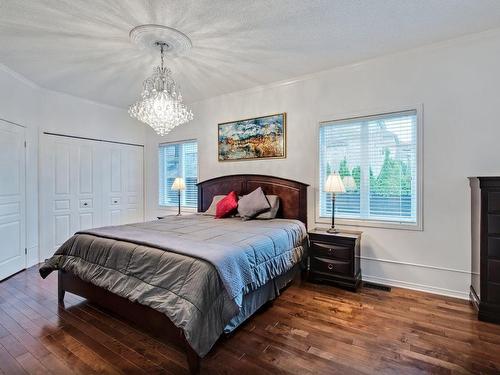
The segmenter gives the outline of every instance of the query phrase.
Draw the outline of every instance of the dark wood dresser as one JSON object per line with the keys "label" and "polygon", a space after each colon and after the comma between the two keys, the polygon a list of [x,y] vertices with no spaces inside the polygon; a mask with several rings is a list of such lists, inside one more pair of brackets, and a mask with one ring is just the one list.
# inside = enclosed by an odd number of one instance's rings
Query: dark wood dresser
{"label": "dark wood dresser", "polygon": [[485,321],[500,323],[500,177],[470,177],[471,195],[471,237],[472,241],[471,278],[470,299],[478,310],[478,319]]}
{"label": "dark wood dresser", "polygon": [[361,283],[360,254],[360,248],[361,232],[340,232],[333,234],[327,233],[326,230],[315,229],[308,232],[310,240],[309,259],[309,279],[312,281],[318,281],[325,282],[354,291],[356,291]]}

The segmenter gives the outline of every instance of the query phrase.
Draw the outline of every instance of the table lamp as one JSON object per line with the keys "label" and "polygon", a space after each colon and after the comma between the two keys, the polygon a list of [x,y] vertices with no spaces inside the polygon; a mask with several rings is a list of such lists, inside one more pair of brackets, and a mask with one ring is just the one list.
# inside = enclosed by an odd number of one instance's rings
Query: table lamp
{"label": "table lamp", "polygon": [[345,193],[345,188],[342,179],[338,173],[334,172],[335,173],[329,175],[325,183],[324,190],[326,192],[331,193],[332,201],[332,219],[331,228],[326,232],[331,233],[338,233],[338,231],[335,227],[335,198],[337,193]]}
{"label": "table lamp", "polygon": [[180,216],[181,214],[181,191],[186,189],[184,188],[186,188],[184,180],[182,177],[176,177],[171,187],[172,190],[174,191],[178,191],[178,212],[177,216]]}

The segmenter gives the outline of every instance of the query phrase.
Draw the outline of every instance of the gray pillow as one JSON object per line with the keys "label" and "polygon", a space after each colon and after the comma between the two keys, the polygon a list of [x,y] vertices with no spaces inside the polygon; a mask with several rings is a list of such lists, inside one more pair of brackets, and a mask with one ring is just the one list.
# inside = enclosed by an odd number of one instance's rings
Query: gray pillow
{"label": "gray pillow", "polygon": [[203,211],[203,215],[215,216],[217,203],[225,197],[225,195],[215,195],[208,209],[204,212]]}
{"label": "gray pillow", "polygon": [[266,197],[271,206],[270,210],[262,213],[257,216],[256,215],[256,219],[260,219],[265,220],[272,219],[276,218],[277,213],[279,209],[280,203],[279,197],[276,195],[266,195]]}
{"label": "gray pillow", "polygon": [[271,206],[263,192],[261,187],[258,188],[246,195],[241,198],[238,202],[238,212],[243,220],[248,220],[253,218],[259,214],[271,208]]}

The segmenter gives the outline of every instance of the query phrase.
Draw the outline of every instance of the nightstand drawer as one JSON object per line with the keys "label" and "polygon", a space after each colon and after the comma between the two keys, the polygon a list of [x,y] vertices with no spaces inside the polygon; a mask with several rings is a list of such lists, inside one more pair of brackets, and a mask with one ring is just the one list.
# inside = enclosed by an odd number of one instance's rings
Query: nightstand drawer
{"label": "nightstand drawer", "polygon": [[324,258],[313,257],[311,260],[311,272],[318,272],[335,275],[338,274],[348,275],[352,275],[352,262],[336,260]]}
{"label": "nightstand drawer", "polygon": [[311,244],[311,251],[313,256],[323,257],[348,261],[352,261],[353,254],[354,250],[353,246],[341,244],[324,243],[312,241]]}

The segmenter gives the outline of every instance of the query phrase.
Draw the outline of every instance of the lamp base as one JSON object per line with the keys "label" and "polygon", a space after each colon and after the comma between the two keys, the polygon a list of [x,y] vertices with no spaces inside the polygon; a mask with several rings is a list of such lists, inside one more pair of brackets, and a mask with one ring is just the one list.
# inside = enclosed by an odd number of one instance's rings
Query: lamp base
{"label": "lamp base", "polygon": [[327,231],[327,233],[334,234],[339,233],[339,230],[337,228],[333,227],[329,228]]}

